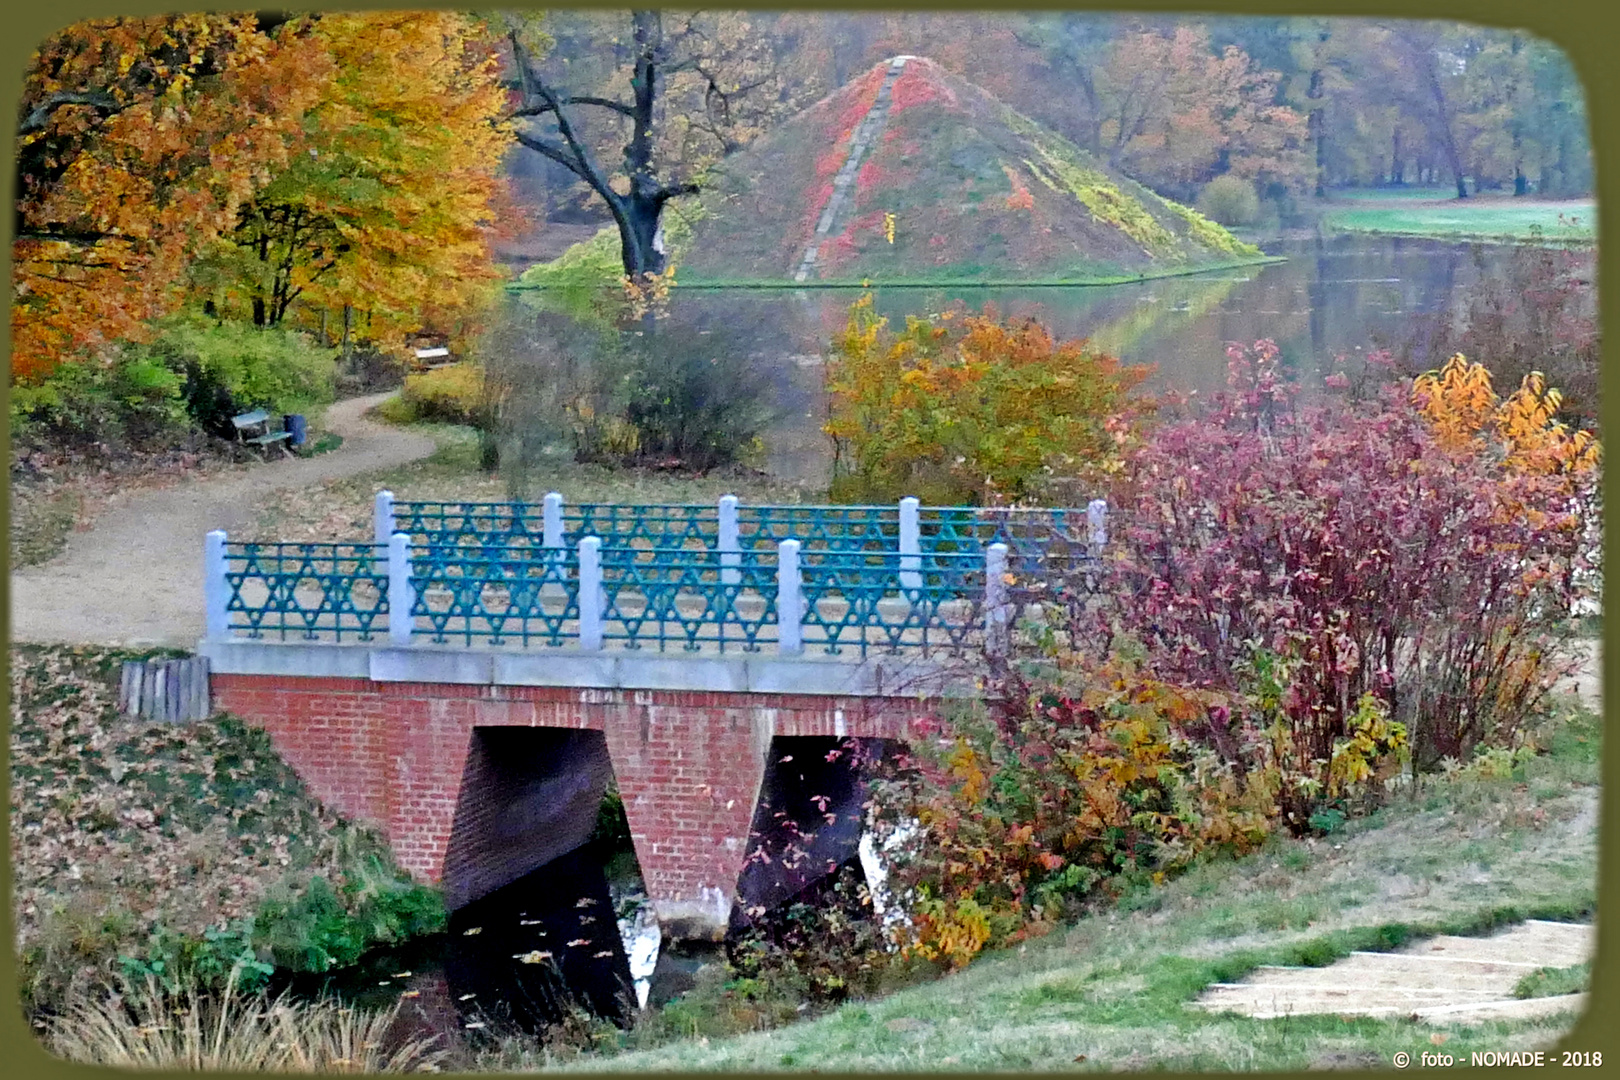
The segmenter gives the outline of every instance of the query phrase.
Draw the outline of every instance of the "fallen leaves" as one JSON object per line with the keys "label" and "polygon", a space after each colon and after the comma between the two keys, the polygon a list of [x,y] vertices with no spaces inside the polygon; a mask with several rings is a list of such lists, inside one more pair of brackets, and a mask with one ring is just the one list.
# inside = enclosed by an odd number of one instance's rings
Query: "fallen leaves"
{"label": "fallen leaves", "polygon": [[349,825],[313,799],[261,734],[229,720],[174,727],[121,716],[116,708],[121,661],[136,654],[109,648],[15,645],[11,652],[11,820],[17,947],[26,967],[46,955],[63,934],[75,935],[88,959],[138,953],[158,928],[193,937],[252,915],[269,889],[283,882],[293,885],[316,873],[336,882],[356,858],[390,857],[384,842]]}

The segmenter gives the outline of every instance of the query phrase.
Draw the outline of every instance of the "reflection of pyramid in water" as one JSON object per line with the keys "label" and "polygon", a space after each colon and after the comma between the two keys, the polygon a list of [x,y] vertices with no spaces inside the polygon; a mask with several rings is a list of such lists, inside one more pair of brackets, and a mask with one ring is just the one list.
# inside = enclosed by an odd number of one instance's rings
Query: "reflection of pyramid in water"
{"label": "reflection of pyramid in water", "polygon": [[683,283],[730,280],[871,283],[907,280],[968,281],[1075,281],[1114,279],[1254,259],[1260,254],[1211,222],[1119,175],[1057,135],[1008,109],[988,93],[922,57],[898,56],[875,67],[717,166],[696,214],[686,211],[692,233],[676,254]]}

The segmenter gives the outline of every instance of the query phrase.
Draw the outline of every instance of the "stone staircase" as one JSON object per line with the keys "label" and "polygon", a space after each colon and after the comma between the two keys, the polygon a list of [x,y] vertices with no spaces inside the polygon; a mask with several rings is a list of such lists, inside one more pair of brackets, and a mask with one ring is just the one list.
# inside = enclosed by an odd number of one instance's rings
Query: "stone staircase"
{"label": "stone staircase", "polygon": [[1357,952],[1331,965],[1319,968],[1261,966],[1241,982],[1211,985],[1191,1006],[1210,1011],[1234,1012],[1260,1019],[1307,1014],[1362,1015],[1404,1015],[1426,1020],[1461,1021],[1526,1018],[1585,1008],[1585,993],[1528,999],[1515,998],[1512,991],[1520,979],[1538,969],[1571,967],[1593,959],[1595,945],[1592,926],[1531,920],[1492,937],[1439,936],[1390,953]]}
{"label": "stone staircase", "polygon": [[846,207],[851,201],[856,180],[868,149],[884,129],[893,86],[911,55],[900,55],[892,59],[873,105],[852,134],[848,157],[833,181],[833,192],[818,221],[814,236],[807,246],[794,276],[796,282],[805,282],[816,265],[821,243],[833,231],[833,227],[845,214]]}

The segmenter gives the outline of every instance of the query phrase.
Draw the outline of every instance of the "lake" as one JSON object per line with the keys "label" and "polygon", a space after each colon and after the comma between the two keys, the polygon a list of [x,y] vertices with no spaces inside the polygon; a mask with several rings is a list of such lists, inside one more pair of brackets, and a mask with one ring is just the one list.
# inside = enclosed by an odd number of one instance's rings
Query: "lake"
{"label": "lake", "polygon": [[[993,303],[1003,315],[1035,317],[1060,339],[1083,338],[1128,363],[1155,366],[1151,387],[1208,392],[1224,386],[1227,344],[1269,338],[1278,343],[1285,366],[1307,389],[1318,384],[1336,354],[1381,347],[1428,356],[1428,337],[1465,307],[1469,290],[1487,276],[1504,271],[1510,250],[1504,246],[1392,237],[1342,236],[1278,241],[1264,246],[1267,253],[1285,258],[1277,263],[1112,286],[873,288],[875,310],[898,324],[909,314],[939,312],[958,302],[976,310]],[[822,415],[821,364],[831,339],[842,330],[861,289],[750,290],[676,289],[669,302],[669,317],[725,340],[727,348],[744,348],[757,364],[771,369],[783,416],[767,440],[767,468],[778,475],[817,486],[825,484],[831,453],[819,429]],[[528,319],[533,300],[520,294],[508,304],[508,319]]]}

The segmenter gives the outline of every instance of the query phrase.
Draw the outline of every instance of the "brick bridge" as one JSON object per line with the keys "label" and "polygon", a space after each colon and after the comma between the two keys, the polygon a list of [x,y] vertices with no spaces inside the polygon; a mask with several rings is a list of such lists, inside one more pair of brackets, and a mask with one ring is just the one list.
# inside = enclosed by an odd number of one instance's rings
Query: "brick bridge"
{"label": "brick bridge", "polygon": [[[325,543],[245,543],[211,532],[206,543],[207,655],[215,705],[262,726],[318,798],[385,833],[401,864],[423,880],[442,881],[448,907],[456,909],[576,848],[590,836],[607,783],[616,781],[648,891],[666,935],[713,938],[724,932],[736,901],[767,906],[853,853],[862,827],[860,789],[832,751],[848,740],[906,740],[911,722],[945,697],[973,693],[974,659],[1005,646],[1020,609],[1018,581],[1057,567],[1085,569],[1104,541],[1106,507],[1099,501],[1080,511],[920,507],[914,498],[892,506],[749,506],[729,496],[710,506],[572,505],[553,492],[541,503],[398,503],[379,492],[372,541]],[[751,854],[781,815],[831,821],[811,853],[819,869],[762,874]],[[845,792],[829,810],[815,788]]]}

